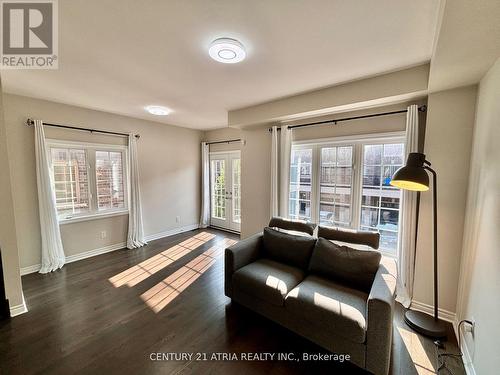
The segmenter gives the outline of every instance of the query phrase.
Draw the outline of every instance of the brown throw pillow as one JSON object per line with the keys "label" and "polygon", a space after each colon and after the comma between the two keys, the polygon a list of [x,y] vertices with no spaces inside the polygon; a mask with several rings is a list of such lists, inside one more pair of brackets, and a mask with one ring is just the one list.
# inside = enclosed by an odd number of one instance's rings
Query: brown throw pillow
{"label": "brown throw pillow", "polygon": [[263,252],[264,256],[277,261],[306,270],[310,260],[311,255],[317,239],[308,235],[295,235],[279,231],[266,227],[263,233]]}
{"label": "brown throw pillow", "polygon": [[376,232],[359,231],[355,230],[334,228],[319,226],[318,229],[318,236],[328,240],[331,240],[345,242],[353,244],[358,244],[365,245],[369,246],[374,249],[378,249],[379,247],[380,234]]}
{"label": "brown throw pillow", "polygon": [[273,217],[270,221],[268,227],[274,228],[278,228],[291,231],[299,232],[303,232],[308,234],[313,235],[314,231],[316,227],[316,224],[311,223],[303,221],[286,219],[279,217]]}
{"label": "brown throw pillow", "polygon": [[378,251],[364,250],[358,250],[345,246],[340,246],[329,241],[323,238],[318,238],[311,259],[309,266],[309,272],[316,274],[356,289],[369,292],[380,263],[381,255]]}

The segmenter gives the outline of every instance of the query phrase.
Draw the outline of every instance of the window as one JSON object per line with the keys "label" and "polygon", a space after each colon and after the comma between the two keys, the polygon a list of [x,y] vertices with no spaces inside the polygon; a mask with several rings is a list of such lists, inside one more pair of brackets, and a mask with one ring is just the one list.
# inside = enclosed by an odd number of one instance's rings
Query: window
{"label": "window", "polygon": [[233,189],[233,202],[232,206],[233,212],[233,220],[238,223],[241,223],[241,191],[240,193],[241,187],[241,159],[233,159],[232,161],[233,175],[232,179]]}
{"label": "window", "polygon": [[363,145],[363,167],[362,190],[361,220],[360,225],[361,229],[370,230],[378,230],[381,236],[380,247],[396,254],[398,243],[399,211],[400,207],[400,190],[390,185],[391,178],[395,171],[402,166],[404,157],[403,144],[389,144]]}
{"label": "window", "polygon": [[56,198],[56,208],[60,222],[122,212],[127,210],[126,150],[126,146],[81,144],[69,142],[48,141],[54,190]]}
{"label": "window", "polygon": [[351,223],[352,177],[353,163],[352,155],[353,146],[344,146],[342,147],[329,147],[321,148],[320,173],[319,221],[321,225],[349,227]]}
{"label": "window", "polygon": [[388,137],[375,140],[371,139],[311,144],[294,144],[292,148],[290,169],[289,218],[307,220],[320,223],[319,225],[378,231],[381,236],[380,249],[390,255],[397,255],[401,191],[389,185],[392,175],[404,162],[404,145],[402,137]]}
{"label": "window", "polygon": [[213,189],[212,200],[211,204],[212,212],[212,217],[224,219],[226,215],[225,214],[225,201],[226,197],[225,180],[225,160],[212,160],[211,171],[212,176],[211,177],[212,181],[211,185]]}
{"label": "window", "polygon": [[100,211],[125,207],[124,185],[123,174],[122,153],[114,151],[96,151],[96,171],[97,193],[97,202],[98,210]]}
{"label": "window", "polygon": [[78,214],[88,213],[90,209],[89,188],[86,153],[84,149],[73,149],[51,148],[51,155],[53,175],[53,181],[56,200],[56,208],[60,216]]}
{"label": "window", "polygon": [[312,161],[312,148],[306,148],[304,149],[293,149],[291,155],[290,178],[289,201],[289,216],[293,219],[298,219],[311,220],[311,211]]}

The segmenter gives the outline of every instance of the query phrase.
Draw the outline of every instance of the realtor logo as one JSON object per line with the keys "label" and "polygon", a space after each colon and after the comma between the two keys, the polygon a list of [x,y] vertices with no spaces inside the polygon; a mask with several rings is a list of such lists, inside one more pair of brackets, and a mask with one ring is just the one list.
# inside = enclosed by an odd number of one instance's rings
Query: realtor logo
{"label": "realtor logo", "polygon": [[11,0],[0,0],[0,17],[2,25],[0,68],[5,69],[58,69],[58,50],[57,0],[33,0],[29,1]]}

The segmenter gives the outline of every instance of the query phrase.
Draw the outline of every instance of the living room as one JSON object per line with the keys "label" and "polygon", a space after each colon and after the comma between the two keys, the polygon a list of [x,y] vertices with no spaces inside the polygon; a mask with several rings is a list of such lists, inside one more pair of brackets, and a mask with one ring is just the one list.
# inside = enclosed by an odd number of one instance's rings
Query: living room
{"label": "living room", "polygon": [[3,374],[60,373],[274,373],[497,374],[500,325],[495,317],[500,308],[499,193],[500,8],[498,1],[407,0],[361,1],[165,1],[27,1],[1,0],[2,24],[0,79],[0,230],[1,272],[0,369]]}

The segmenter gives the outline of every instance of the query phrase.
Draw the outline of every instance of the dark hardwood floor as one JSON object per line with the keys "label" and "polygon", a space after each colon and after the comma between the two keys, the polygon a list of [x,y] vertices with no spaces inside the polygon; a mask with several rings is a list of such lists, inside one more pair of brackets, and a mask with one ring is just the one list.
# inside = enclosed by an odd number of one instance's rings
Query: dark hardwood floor
{"label": "dark hardwood floor", "polygon": [[[184,353],[266,353],[326,353],[324,350],[274,323],[230,302],[223,294],[223,249],[232,241],[237,241],[237,236],[212,229],[189,232],[151,242],[148,246],[137,250],[121,250],[66,265],[63,269],[47,275],[31,274],[23,277],[23,286],[29,312],[9,320],[0,322],[0,374],[7,374],[204,374],[259,374],[356,373],[356,368],[350,364],[338,366],[327,362],[198,360],[194,357],[157,361],[150,360],[160,353],[180,355]],[[402,309],[398,307],[395,317],[392,374],[416,374],[435,373],[438,367],[436,349],[431,340],[418,336],[402,323]],[[450,356],[446,362],[455,375],[464,373],[460,360]],[[447,350],[457,352],[454,338],[447,343]],[[454,337],[450,326],[450,337]]]}

